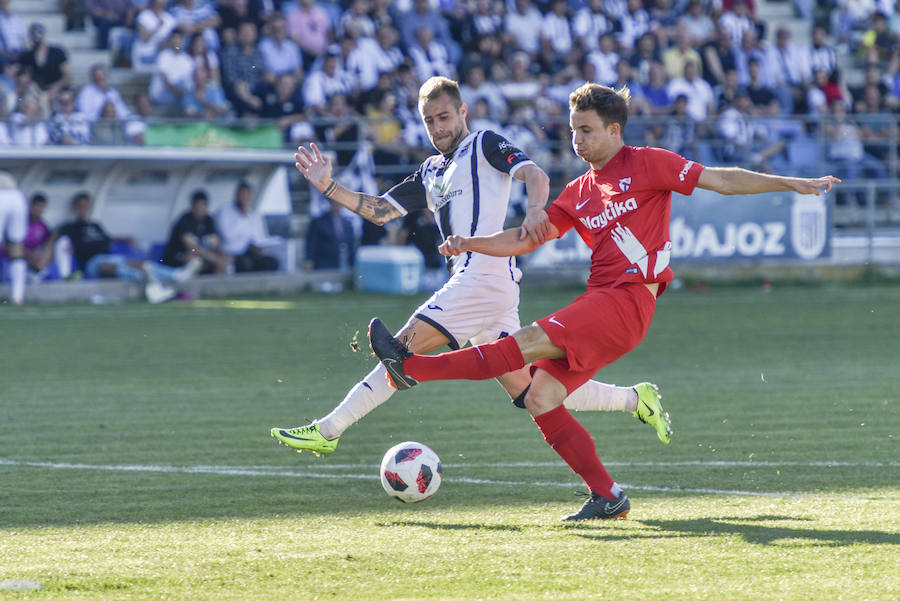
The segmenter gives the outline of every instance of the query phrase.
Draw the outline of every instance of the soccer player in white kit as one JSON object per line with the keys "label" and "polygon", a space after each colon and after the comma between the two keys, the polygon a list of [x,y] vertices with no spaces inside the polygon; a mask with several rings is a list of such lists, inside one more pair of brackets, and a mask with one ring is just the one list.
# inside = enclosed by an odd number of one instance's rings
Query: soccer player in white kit
{"label": "soccer player in white kit", "polygon": [[[379,225],[424,207],[434,212],[442,237],[486,235],[502,231],[508,208],[512,177],[524,182],[528,200],[521,235],[542,243],[550,230],[544,210],[549,194],[549,178],[544,171],[502,136],[490,130],[470,132],[466,124],[467,108],[461,99],[457,82],[443,77],[431,77],[419,90],[419,109],[431,141],[438,153],[425,160],[417,171],[379,197],[352,191],[332,179],[332,162],[312,143],[309,150],[301,146],[295,156],[297,169],[327,198]],[[519,280],[521,275],[514,258],[468,253],[448,260],[451,279],[416,310],[396,336],[414,352],[426,353],[447,345],[456,350],[466,344],[490,343],[519,329]],[[271,436],[291,448],[327,455],[335,450],[340,436],[347,428],[390,398],[396,390],[390,386],[381,362],[326,416],[302,427],[271,429]],[[583,410],[630,411],[640,420],[653,426],[662,442],[668,444],[671,431],[655,385],[648,383],[623,388],[591,380],[570,394],[565,407]],[[516,405],[524,408],[524,395],[532,380],[527,366],[496,378]]]}
{"label": "soccer player in white kit", "polygon": [[8,172],[0,171],[0,232],[6,244],[7,254],[10,260],[9,269],[11,284],[10,302],[15,305],[21,305],[24,300],[27,268],[24,253],[23,243],[27,230],[27,202],[25,196],[18,187],[16,180]]}

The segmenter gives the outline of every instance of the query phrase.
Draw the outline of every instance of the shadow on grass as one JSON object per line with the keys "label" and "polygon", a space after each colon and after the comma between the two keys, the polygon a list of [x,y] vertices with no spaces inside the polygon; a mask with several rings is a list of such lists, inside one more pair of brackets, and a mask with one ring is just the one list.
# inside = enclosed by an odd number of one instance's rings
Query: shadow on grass
{"label": "shadow on grass", "polygon": [[389,522],[376,522],[375,525],[385,527],[392,527],[396,526],[409,527],[420,527],[441,530],[478,530],[501,531],[522,531],[523,527],[514,525],[499,525],[448,523],[444,523],[417,521],[393,521]]}
{"label": "shadow on grass", "polygon": [[655,529],[654,533],[645,530],[621,532],[607,532],[595,534],[579,533],[581,537],[598,540],[613,540],[646,539],[673,537],[712,537],[738,535],[746,542],[763,545],[768,545],[783,541],[799,541],[828,546],[847,546],[855,544],[883,544],[896,545],[900,544],[900,534],[880,531],[828,530],[759,525],[754,522],[775,521],[813,521],[809,518],[765,515],[747,518],[742,517],[705,518],[685,520],[634,520],[636,522]]}

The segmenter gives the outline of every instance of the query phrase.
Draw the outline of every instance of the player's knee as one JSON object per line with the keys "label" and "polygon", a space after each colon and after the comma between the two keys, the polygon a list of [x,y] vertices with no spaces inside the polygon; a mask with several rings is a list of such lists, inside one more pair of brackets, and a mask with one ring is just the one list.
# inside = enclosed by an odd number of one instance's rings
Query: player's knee
{"label": "player's knee", "polygon": [[524,401],[525,407],[532,416],[537,416],[552,410],[559,406],[565,400],[560,401],[557,396],[535,388],[534,386],[530,386],[526,391]]}

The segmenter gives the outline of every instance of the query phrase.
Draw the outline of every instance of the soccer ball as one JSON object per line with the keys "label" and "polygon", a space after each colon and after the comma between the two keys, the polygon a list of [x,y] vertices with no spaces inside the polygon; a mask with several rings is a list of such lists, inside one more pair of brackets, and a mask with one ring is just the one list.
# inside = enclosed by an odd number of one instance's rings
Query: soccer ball
{"label": "soccer ball", "polygon": [[406,441],[391,447],[385,454],[381,463],[380,476],[383,488],[389,495],[404,503],[415,503],[425,501],[437,492],[442,480],[442,467],[439,457],[431,448],[418,442]]}

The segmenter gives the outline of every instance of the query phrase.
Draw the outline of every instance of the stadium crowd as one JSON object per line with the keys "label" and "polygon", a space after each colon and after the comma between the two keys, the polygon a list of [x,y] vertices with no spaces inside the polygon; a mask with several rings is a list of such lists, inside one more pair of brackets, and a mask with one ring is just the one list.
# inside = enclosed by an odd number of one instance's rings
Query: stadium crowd
{"label": "stadium crowd", "polygon": [[[830,158],[845,175],[883,175],[892,121],[855,122],[852,116],[895,112],[900,106],[900,14],[891,0],[833,0],[817,3],[793,0],[797,14],[809,24],[810,42],[794,43],[790,28],[780,27],[763,41],[771,24],[757,19],[754,0],[347,0],[340,2],[297,0],[65,0],[69,27],[93,26],[96,47],[112,52],[112,65],[150,74],[149,85],[127,100],[110,83],[106,67],[93,66],[88,84],[73,89],[66,49],[51,43],[41,22],[27,24],[0,0],[0,145],[142,143],[147,121],[158,117],[227,122],[234,119],[265,119],[277,124],[288,147],[312,140],[331,144],[369,138],[376,146],[376,162],[412,158],[410,148],[428,148],[416,108],[418,84],[434,74],[459,79],[476,128],[493,127],[528,151],[546,141],[566,141],[567,94],[586,79],[613,86],[630,86],[634,115],[668,117],[633,132],[630,142],[655,144],[711,162],[746,162],[762,168],[798,134],[796,123],[777,119],[789,115],[832,115],[836,124],[827,134],[838,142]],[[838,68],[837,50],[849,52],[866,74],[861,86],[848,89]],[[697,139],[718,139],[714,155],[705,154]],[[337,160],[345,165],[353,154],[344,152]],[[352,117],[368,118],[362,129]]]}
{"label": "stadium crowd", "polygon": [[[69,29],[78,30],[90,22],[96,49],[109,51],[111,66],[145,74],[145,87],[124,95],[110,81],[109,69],[101,63],[90,67],[90,81],[76,87],[69,66],[69,51],[49,38],[42,22],[27,22],[10,8],[10,0],[0,0],[0,146],[143,144],[149,122],[178,119],[223,123],[275,123],[287,148],[312,141],[334,148],[339,168],[357,161],[361,140],[372,150],[368,162],[383,165],[415,163],[431,151],[416,105],[419,83],[436,74],[459,80],[473,129],[493,128],[544,165],[568,160],[568,93],[587,80],[630,89],[633,100],[629,144],[661,146],[707,164],[741,164],[755,169],[789,171],[807,145],[826,136],[826,170],[846,179],[889,176],[900,94],[900,0],[792,0],[808,40],[792,40],[793,29],[758,19],[755,0],[342,0],[62,0]],[[306,266],[348,266],[345,227],[336,216],[316,221],[317,240],[338,240],[335,249],[307,249]],[[399,231],[415,244],[414,230],[431,245],[434,231],[415,214]],[[847,87],[837,55],[850,55],[860,86]],[[384,234],[366,231],[356,222],[356,240],[373,241]]]}

